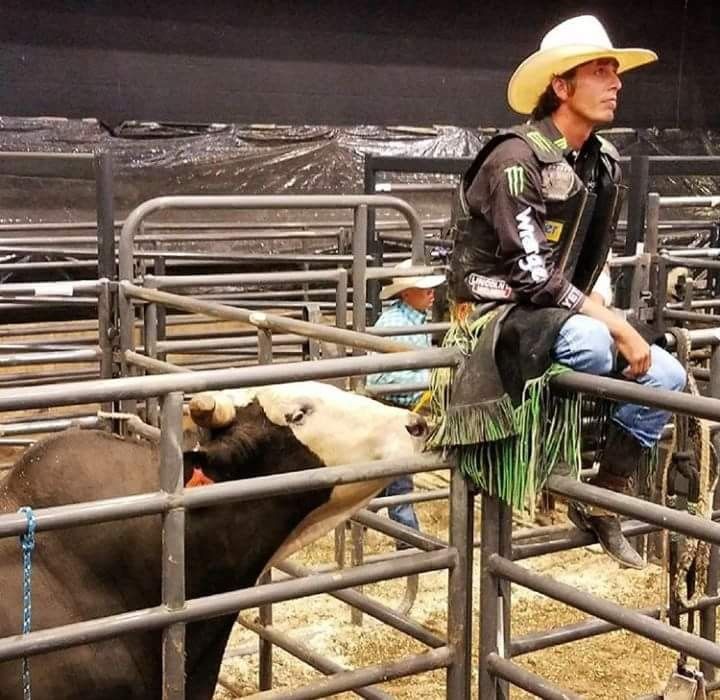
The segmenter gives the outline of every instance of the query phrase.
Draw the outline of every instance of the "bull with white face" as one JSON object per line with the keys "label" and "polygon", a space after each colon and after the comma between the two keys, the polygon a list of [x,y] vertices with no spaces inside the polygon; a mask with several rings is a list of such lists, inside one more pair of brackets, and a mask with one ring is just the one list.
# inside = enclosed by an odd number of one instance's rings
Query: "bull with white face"
{"label": "bull with white face", "polygon": [[[186,477],[216,482],[409,455],[421,450],[426,426],[419,416],[323,384],[309,382],[196,396],[190,412],[197,425],[198,446],[186,456]],[[41,629],[158,605],[161,597],[161,544],[159,515],[38,534],[33,570],[33,629]],[[187,599],[253,586],[262,569],[327,531],[366,502],[385,482],[372,482],[189,511],[186,524]],[[74,430],[41,441],[24,454],[0,489],[0,513],[15,512],[22,504],[38,508],[156,491],[159,487],[157,446],[123,439],[102,432]],[[161,697],[161,631],[153,631],[48,654],[31,665],[34,695],[55,700],[136,700]],[[211,700],[234,615],[187,625],[187,700]],[[20,633],[22,570],[17,541],[2,539],[0,549],[0,638]],[[0,698],[22,698],[20,661],[0,663]]]}

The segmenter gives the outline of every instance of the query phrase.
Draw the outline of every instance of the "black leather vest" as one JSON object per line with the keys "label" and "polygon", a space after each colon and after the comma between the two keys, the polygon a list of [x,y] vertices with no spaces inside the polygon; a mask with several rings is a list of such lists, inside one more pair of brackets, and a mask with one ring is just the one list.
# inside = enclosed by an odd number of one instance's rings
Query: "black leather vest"
{"label": "black leather vest", "polygon": [[453,202],[450,235],[454,241],[448,278],[450,295],[457,301],[479,301],[469,290],[465,282],[467,275],[474,272],[485,277],[503,279],[501,259],[497,255],[498,237],[487,220],[470,212],[465,193],[490,153],[505,139],[521,137],[532,150],[540,166],[546,210],[545,234],[553,250],[552,257],[555,267],[561,269],[564,277],[585,293],[591,290],[604,265],[614,237],[622,199],[622,188],[618,183],[620,172],[618,162],[619,155],[612,144],[593,134],[581,152],[582,161],[573,169],[565,158],[561,147],[538,130],[538,123],[530,122],[499,133],[483,147],[458,186]]}

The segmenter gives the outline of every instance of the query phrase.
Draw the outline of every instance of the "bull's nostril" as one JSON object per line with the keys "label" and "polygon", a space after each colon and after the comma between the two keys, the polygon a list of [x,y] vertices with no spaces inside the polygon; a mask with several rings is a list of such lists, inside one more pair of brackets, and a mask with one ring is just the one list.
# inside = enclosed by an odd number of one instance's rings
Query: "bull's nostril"
{"label": "bull's nostril", "polygon": [[410,423],[406,425],[406,429],[409,434],[414,437],[422,437],[426,435],[428,430],[428,426],[427,423],[423,417],[415,414],[412,418]]}

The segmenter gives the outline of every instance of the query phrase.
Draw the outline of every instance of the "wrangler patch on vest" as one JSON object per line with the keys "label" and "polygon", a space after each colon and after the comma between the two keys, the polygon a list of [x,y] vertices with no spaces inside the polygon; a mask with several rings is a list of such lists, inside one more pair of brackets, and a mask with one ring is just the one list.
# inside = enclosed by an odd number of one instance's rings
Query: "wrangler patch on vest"
{"label": "wrangler patch on vest", "polygon": [[524,185],[525,175],[523,167],[519,165],[511,166],[505,169],[504,172],[506,176],[508,184],[508,190],[513,197],[519,197],[524,189]]}

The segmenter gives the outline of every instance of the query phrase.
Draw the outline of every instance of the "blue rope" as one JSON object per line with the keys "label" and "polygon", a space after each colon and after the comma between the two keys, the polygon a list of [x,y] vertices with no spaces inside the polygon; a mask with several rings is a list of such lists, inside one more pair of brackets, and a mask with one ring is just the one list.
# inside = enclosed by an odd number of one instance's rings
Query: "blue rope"
{"label": "blue rope", "polygon": [[[32,554],[35,547],[35,538],[36,520],[31,507],[21,507],[18,512],[24,514],[27,520],[27,528],[25,534],[20,536],[20,540],[23,557],[23,610],[22,633],[26,634],[30,632],[32,627],[32,601],[31,597],[32,587]],[[22,658],[22,676],[23,696],[24,700],[31,700],[31,686],[29,660],[26,656]]]}

